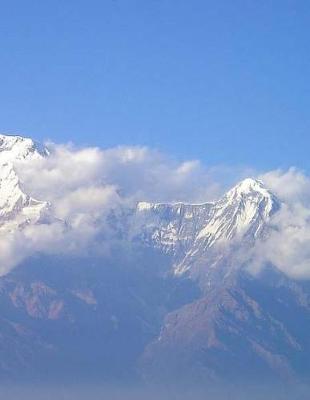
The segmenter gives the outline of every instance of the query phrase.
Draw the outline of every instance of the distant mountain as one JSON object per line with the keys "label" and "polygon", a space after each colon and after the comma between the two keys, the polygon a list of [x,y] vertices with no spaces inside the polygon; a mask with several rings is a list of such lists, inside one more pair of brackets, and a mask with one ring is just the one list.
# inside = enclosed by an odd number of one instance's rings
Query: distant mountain
{"label": "distant mountain", "polygon": [[[254,380],[262,377],[283,380],[308,379],[310,374],[310,286],[307,281],[293,281],[271,265],[266,265],[260,274],[252,275],[247,267],[252,247],[259,241],[266,241],[273,228],[272,219],[284,204],[261,182],[255,179],[244,179],[216,202],[200,204],[168,204],[140,202],[135,206],[111,211],[106,220],[115,242],[109,254],[60,255],[33,254],[0,280],[0,379],[30,378],[69,379],[87,375],[100,379],[117,378],[143,378],[150,381],[179,379],[206,382],[245,378]],[[0,135],[0,234],[6,237],[22,230],[27,226],[49,223],[53,215],[53,205],[43,198],[33,199],[18,174],[22,164],[50,156],[49,150],[24,137]],[[68,227],[69,221],[61,221]]]}

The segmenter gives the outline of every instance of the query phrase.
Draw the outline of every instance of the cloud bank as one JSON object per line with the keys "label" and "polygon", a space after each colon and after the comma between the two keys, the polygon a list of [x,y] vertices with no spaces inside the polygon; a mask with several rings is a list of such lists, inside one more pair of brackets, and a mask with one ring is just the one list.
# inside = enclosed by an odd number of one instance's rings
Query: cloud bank
{"label": "cloud bank", "polygon": [[[108,149],[90,148],[76,148],[71,145],[59,145],[48,143],[50,153],[48,157],[18,162],[15,167],[24,191],[33,197],[50,203],[50,213],[53,217],[48,223],[27,226],[21,231],[17,231],[0,238],[0,250],[2,257],[0,274],[4,274],[26,257],[38,252],[53,254],[69,253],[74,254],[97,251],[108,255],[112,244],[116,240],[115,231],[107,221],[111,213],[118,214],[129,208],[133,208],[138,201],[172,202],[180,201],[197,203],[216,199],[233,183],[249,175],[253,175],[253,170],[237,169],[220,167],[206,168],[200,161],[194,160],[180,162],[157,151],[144,147],[120,147]],[[272,264],[289,276],[300,279],[310,279],[310,178],[301,171],[292,168],[287,171],[277,170],[268,172],[258,176],[282,202],[281,210],[275,214],[271,222],[272,228],[267,240],[258,242],[253,250],[252,259],[256,270],[267,264]]]}
{"label": "cloud bank", "polygon": [[144,147],[120,147],[102,150],[98,148],[76,148],[72,145],[58,145],[48,142],[49,156],[17,161],[14,166],[23,191],[35,199],[49,202],[48,223],[25,226],[23,230],[16,230],[0,236],[0,250],[2,257],[0,268],[0,274],[4,274],[27,257],[35,253],[59,254],[67,253],[76,255],[97,252],[107,255],[116,239],[115,231],[107,221],[112,212],[118,214],[129,208],[134,208],[137,202],[142,200],[159,202],[178,201],[200,202],[216,198],[223,189],[214,177],[219,173],[217,169],[207,169],[197,160],[179,162],[157,151]]}

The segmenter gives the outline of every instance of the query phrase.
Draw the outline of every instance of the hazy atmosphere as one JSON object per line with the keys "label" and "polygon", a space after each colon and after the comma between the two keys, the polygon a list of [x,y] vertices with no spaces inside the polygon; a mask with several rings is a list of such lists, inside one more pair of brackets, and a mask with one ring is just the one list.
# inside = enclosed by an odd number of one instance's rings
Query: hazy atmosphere
{"label": "hazy atmosphere", "polygon": [[9,400],[89,399],[130,400],[148,399],[209,400],[308,400],[310,393],[310,194],[309,38],[310,6],[307,1],[221,1],[126,0],[33,2],[14,1],[1,4],[0,29],[0,79],[1,85],[0,120],[0,397]]}

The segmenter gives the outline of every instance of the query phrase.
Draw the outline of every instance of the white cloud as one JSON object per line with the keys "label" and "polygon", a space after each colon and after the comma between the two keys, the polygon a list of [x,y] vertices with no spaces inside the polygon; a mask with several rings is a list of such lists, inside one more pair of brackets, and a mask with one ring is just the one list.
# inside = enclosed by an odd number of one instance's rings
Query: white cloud
{"label": "white cloud", "polygon": [[160,153],[160,152],[143,147],[120,147],[104,150],[96,148],[76,149],[71,146],[57,145],[50,145],[51,155],[47,158],[19,164],[18,171],[25,188],[36,198],[42,198],[51,201],[85,187],[103,187],[110,186],[114,188],[122,199],[134,201],[144,200],[159,201],[205,201],[216,197],[222,188],[214,179],[217,172],[206,168],[197,160],[179,162]]}
{"label": "white cloud", "polygon": [[251,267],[255,270],[260,270],[265,264],[272,264],[287,275],[296,279],[310,279],[310,178],[300,171],[294,168],[292,168],[287,171],[275,170],[262,175],[260,177],[279,199],[282,203],[280,210],[274,215],[271,221],[271,231],[266,240],[257,242],[253,250]]}
{"label": "white cloud", "polygon": [[264,174],[260,177],[269,188],[280,198],[284,201],[289,202],[301,202],[309,204],[310,196],[310,181],[309,177],[305,175],[302,171],[292,167],[286,171],[280,170],[280,169],[268,172]]}

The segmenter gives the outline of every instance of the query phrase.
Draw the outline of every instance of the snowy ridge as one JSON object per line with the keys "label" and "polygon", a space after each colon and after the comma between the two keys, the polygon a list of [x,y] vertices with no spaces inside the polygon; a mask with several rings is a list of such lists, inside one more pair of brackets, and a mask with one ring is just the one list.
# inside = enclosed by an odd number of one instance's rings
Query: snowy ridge
{"label": "snowy ridge", "polygon": [[141,202],[137,204],[136,218],[139,224],[139,235],[142,240],[150,245],[154,245],[162,250],[166,253],[171,254],[179,259],[183,257],[193,244],[198,232],[203,228],[205,221],[210,219],[213,203],[207,203],[198,205],[194,205],[181,203],[170,204],[152,203]]}
{"label": "snowy ridge", "polygon": [[280,205],[277,199],[260,181],[249,178],[241,182],[229,191],[217,202],[198,205],[190,205],[181,203],[173,204],[138,203],[136,212],[141,222],[141,238],[149,245],[154,245],[165,253],[172,255],[175,260],[175,272],[180,274],[188,270],[195,260],[207,259],[211,248],[216,245],[236,239],[250,241],[262,236],[273,213],[277,211]]}

